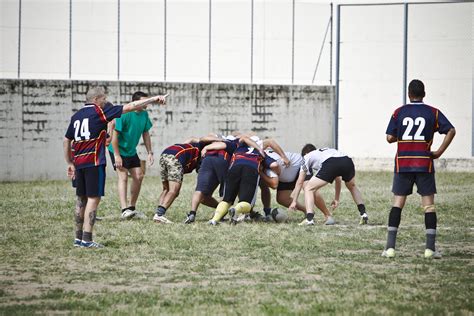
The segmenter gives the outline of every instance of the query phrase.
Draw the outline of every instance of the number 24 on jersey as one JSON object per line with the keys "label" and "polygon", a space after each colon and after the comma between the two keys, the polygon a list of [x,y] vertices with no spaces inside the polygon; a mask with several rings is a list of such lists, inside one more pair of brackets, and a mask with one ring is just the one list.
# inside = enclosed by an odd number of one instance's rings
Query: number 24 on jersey
{"label": "number 24 on jersey", "polygon": [[89,119],[85,117],[82,121],[78,120],[74,121],[73,125],[75,130],[75,140],[78,141],[85,140],[89,140],[90,138],[89,125]]}

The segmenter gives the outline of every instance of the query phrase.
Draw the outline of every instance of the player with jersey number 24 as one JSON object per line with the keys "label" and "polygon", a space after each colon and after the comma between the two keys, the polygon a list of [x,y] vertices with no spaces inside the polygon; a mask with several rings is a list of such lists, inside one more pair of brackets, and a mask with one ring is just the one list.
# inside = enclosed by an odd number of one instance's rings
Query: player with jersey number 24
{"label": "player with jersey number 24", "polygon": [[105,168],[106,162],[105,147],[107,131],[107,124],[112,120],[119,117],[124,113],[142,109],[152,103],[165,103],[165,96],[156,96],[132,102],[125,105],[114,106],[106,102],[107,97],[104,87],[93,87],[86,93],[86,104],[72,116],[63,143],[64,157],[68,165],[66,174],[75,182],[77,199],[75,212],[76,234],[73,245],[78,247],[93,248],[99,248],[104,247],[93,241],[92,233],[96,218],[96,212],[105,188]]}

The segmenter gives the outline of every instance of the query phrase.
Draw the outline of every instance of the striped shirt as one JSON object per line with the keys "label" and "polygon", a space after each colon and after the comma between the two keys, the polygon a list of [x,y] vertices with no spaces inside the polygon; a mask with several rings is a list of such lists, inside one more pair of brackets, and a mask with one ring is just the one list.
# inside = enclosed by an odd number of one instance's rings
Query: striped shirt
{"label": "striped shirt", "polygon": [[123,110],[123,106],[119,106],[107,105],[102,108],[94,104],[86,104],[72,116],[65,137],[72,140],[72,158],[76,169],[80,169],[102,165],[106,165],[105,144],[107,133],[107,124],[112,120],[121,116]]}
{"label": "striped shirt", "polygon": [[204,144],[200,142],[198,143],[175,144],[166,148],[161,154],[167,154],[175,156],[182,166],[184,173],[189,173],[193,171],[197,166],[200,160],[200,152],[204,145]]}
{"label": "striped shirt", "polygon": [[232,157],[231,166],[238,165],[246,165],[254,168],[259,170],[260,164],[263,162],[265,168],[269,168],[271,163],[275,162],[275,160],[268,156],[262,157],[258,150],[254,149],[253,147],[249,147],[245,144],[241,144],[235,151]]}
{"label": "striped shirt", "polygon": [[431,146],[433,141],[434,133],[446,134],[453,126],[445,116],[438,109],[420,102],[414,102],[403,106],[395,110],[391,118],[387,128],[386,134],[391,135],[397,138],[397,151],[395,159],[395,173],[416,172],[425,172],[430,173],[434,172],[433,160],[431,154]]}

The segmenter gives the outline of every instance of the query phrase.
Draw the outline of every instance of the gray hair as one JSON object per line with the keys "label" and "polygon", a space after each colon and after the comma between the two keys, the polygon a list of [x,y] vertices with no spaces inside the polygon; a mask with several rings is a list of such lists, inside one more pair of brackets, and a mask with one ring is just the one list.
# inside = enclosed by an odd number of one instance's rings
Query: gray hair
{"label": "gray hair", "polygon": [[103,87],[96,86],[89,89],[86,95],[86,102],[90,102],[94,101],[94,99],[98,97],[104,96],[106,95],[105,90]]}

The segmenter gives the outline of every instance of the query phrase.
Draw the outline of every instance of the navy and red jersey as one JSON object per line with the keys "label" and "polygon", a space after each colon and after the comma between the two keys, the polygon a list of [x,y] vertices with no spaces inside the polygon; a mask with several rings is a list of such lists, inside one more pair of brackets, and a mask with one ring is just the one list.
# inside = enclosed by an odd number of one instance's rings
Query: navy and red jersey
{"label": "navy and red jersey", "polygon": [[107,133],[107,124],[112,120],[122,115],[123,106],[115,106],[108,104],[102,108],[94,104],[86,104],[72,116],[65,137],[72,140],[72,158],[76,169],[80,169],[102,165],[106,165],[105,144]]}
{"label": "navy and red jersey", "polygon": [[395,159],[395,173],[416,172],[425,172],[429,173],[434,172],[433,160],[431,154],[431,146],[433,141],[434,133],[446,134],[453,126],[445,116],[438,109],[420,102],[413,102],[396,109],[391,118],[387,128],[386,134],[391,135],[397,138],[397,153]]}
{"label": "navy and red jersey", "polygon": [[198,143],[175,144],[166,148],[161,154],[165,154],[174,155],[178,160],[183,168],[183,173],[189,173],[193,171],[197,166],[199,162],[200,156],[200,152],[204,145],[204,144],[200,142]]}
{"label": "navy and red jersey", "polygon": [[226,148],[221,150],[213,150],[207,151],[205,157],[213,156],[217,156],[225,160],[229,163],[231,160],[233,154],[239,145],[239,139],[234,139],[236,140],[226,141],[222,141],[226,144]]}
{"label": "navy and red jersey", "polygon": [[243,143],[236,149],[232,157],[232,166],[237,165],[246,165],[254,168],[259,170],[260,164],[263,162],[265,168],[269,168],[271,163],[277,161],[267,155],[264,157],[260,154],[258,150],[257,150],[252,147],[248,147],[248,144]]}

